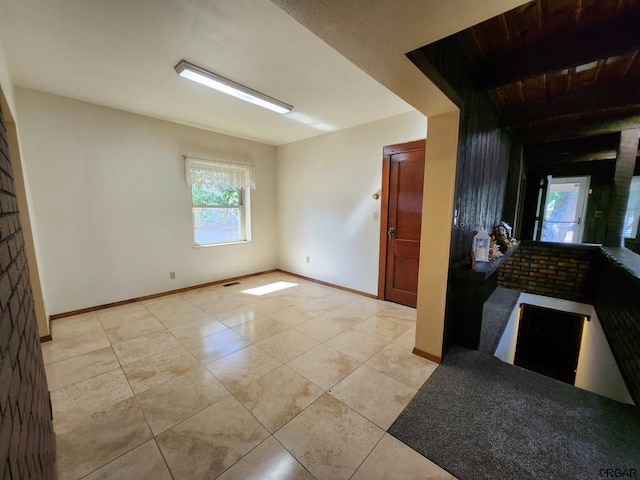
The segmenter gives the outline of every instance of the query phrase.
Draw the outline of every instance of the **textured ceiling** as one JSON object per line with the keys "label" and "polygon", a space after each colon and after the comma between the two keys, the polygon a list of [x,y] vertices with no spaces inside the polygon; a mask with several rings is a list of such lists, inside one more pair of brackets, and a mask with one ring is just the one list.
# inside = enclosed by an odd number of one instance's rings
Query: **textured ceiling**
{"label": "textured ceiling", "polygon": [[[386,0],[295,0],[289,1],[245,0],[0,0],[0,35],[13,84],[141,114],[278,145],[396,115],[417,108],[427,115],[452,109],[450,102],[403,56],[407,51],[455,32],[521,4],[523,0],[411,0],[393,2]],[[182,58],[295,106],[293,113],[282,116],[178,78],[172,67]]]}
{"label": "textured ceiling", "polygon": [[[14,84],[107,106],[277,145],[395,115],[412,110],[410,106],[365,74],[268,0],[120,0],[98,1],[72,0],[0,0],[0,38],[5,49],[10,73]],[[291,114],[282,116],[216,92],[178,77],[172,68],[182,58],[295,106]]]}

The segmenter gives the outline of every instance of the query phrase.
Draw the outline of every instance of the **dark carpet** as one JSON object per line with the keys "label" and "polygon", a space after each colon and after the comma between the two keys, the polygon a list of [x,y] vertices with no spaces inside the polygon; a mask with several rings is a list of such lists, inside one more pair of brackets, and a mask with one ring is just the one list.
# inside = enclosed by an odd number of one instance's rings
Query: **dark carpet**
{"label": "dark carpet", "polygon": [[484,304],[480,341],[478,351],[494,354],[509,319],[511,313],[516,304],[521,292],[516,290],[507,289],[502,287],[497,287]]}
{"label": "dark carpet", "polygon": [[600,470],[604,468],[635,469],[640,478],[640,415],[634,407],[611,400],[503,362],[490,355],[453,346],[440,365],[391,427],[389,433],[462,480],[489,479],[596,479],[605,477]]}

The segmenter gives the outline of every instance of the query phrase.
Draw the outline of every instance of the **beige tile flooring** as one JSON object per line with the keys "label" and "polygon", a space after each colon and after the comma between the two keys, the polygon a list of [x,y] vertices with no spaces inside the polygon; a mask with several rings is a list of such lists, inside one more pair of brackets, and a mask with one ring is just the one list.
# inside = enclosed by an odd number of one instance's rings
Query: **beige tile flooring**
{"label": "beige tile flooring", "polygon": [[[279,273],[271,273],[243,279],[239,285],[210,287],[53,321],[52,326],[53,341],[42,345],[54,413],[60,479],[285,479],[448,479],[453,477],[385,432],[437,365],[411,353],[415,334],[415,310],[395,304],[374,300]],[[295,286],[258,296],[242,291],[285,281]]]}

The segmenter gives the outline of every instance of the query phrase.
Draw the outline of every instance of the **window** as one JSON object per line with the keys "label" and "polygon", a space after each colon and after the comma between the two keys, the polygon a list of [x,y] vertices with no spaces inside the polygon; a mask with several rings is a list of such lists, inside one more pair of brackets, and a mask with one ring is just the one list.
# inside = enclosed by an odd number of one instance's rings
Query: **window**
{"label": "window", "polygon": [[250,190],[255,187],[253,177],[253,167],[249,165],[234,163],[205,160],[186,156],[185,165],[187,181],[191,191],[194,245],[199,246],[251,241],[250,220]]}
{"label": "window", "polygon": [[[583,218],[585,218],[590,179],[589,177],[548,177],[544,207],[539,216],[542,220],[542,227],[538,233],[538,240],[549,242],[578,243],[582,242],[584,226]],[[542,195],[539,195],[539,210],[540,208]],[[541,190],[545,187],[543,183]]]}
{"label": "window", "polygon": [[628,203],[624,222],[623,233],[623,237],[630,237],[635,238],[637,234],[638,224],[640,216],[640,176],[633,176],[631,184]]}

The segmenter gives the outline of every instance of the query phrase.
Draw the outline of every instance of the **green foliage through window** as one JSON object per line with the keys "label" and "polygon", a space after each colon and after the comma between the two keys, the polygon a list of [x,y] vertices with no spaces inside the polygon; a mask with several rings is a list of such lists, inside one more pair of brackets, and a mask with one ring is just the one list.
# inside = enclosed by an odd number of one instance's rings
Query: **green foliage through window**
{"label": "green foliage through window", "polygon": [[202,169],[191,169],[192,189],[192,200],[194,206],[239,206],[241,201],[240,188],[234,187],[221,188],[219,185],[225,183],[225,179],[221,178],[221,174]]}
{"label": "green foliage through window", "polygon": [[193,221],[194,231],[194,240],[196,245],[204,245],[229,242],[243,241],[247,239],[245,231],[244,190],[239,187],[227,187],[229,180],[225,174],[207,169],[194,167],[190,168]]}

